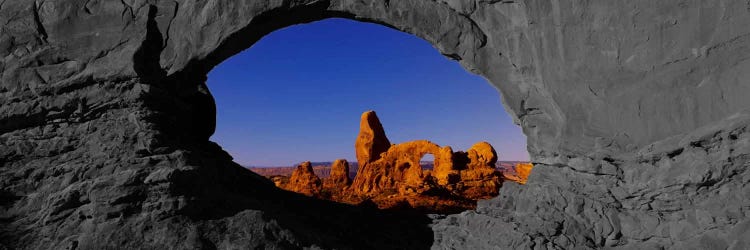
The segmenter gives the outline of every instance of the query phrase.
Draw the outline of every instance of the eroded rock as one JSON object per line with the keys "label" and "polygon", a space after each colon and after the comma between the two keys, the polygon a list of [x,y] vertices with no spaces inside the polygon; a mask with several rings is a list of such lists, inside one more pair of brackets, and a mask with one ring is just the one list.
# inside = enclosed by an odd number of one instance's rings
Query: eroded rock
{"label": "eroded rock", "polygon": [[[358,164],[365,167],[359,169],[353,181],[348,180],[348,163],[344,160],[337,160],[333,163],[330,176],[322,181],[322,187],[316,184],[318,180],[308,163],[297,167],[286,185],[278,185],[285,180],[281,177],[272,177],[277,186],[292,191],[315,197],[351,204],[361,204],[369,202],[382,209],[415,210],[434,213],[453,213],[474,208],[478,199],[487,199],[497,195],[501,180],[500,175],[494,168],[497,158],[495,151],[489,143],[483,142],[477,143],[465,153],[461,152],[454,153],[450,147],[442,147],[425,139],[390,145],[375,158],[371,157],[371,152],[379,152],[383,149],[373,150],[373,145],[388,141],[381,123],[373,111],[367,111],[361,117],[360,133],[357,139],[357,158],[363,160]],[[427,154],[434,154],[433,170],[423,170],[420,161]]]}
{"label": "eroded rock", "polygon": [[[663,248],[742,249],[749,245],[748,135],[750,96],[747,25],[750,21],[746,0],[688,1],[667,0],[601,1],[424,1],[420,0],[326,1],[122,1],[72,0],[68,1],[0,1],[0,195],[0,244],[11,249],[210,248],[329,248],[422,249],[433,245],[435,249],[620,248],[626,249]],[[507,182],[496,200],[480,203],[476,211],[434,220],[432,232],[422,232],[427,223],[404,223],[367,213],[302,199],[274,188],[268,180],[242,169],[220,148],[207,140],[214,131],[215,104],[205,85],[206,73],[224,59],[247,48],[274,29],[331,17],[343,17],[383,24],[419,36],[470,71],[483,76],[501,92],[505,108],[527,136],[529,153],[535,165],[525,186]]]}
{"label": "eroded rock", "polygon": [[383,127],[374,111],[367,111],[362,114],[360,121],[360,131],[355,143],[355,150],[358,162],[361,169],[365,169],[367,168],[366,164],[374,161],[380,158],[380,154],[384,153],[392,146],[385,134]]}
{"label": "eroded rock", "polygon": [[449,160],[445,161],[442,159],[451,157],[450,151],[445,154],[441,154],[441,148],[437,145],[431,142],[423,140],[409,142],[392,145],[382,154],[380,158],[374,161],[359,163],[367,167],[360,168],[356,176],[352,185],[352,189],[361,194],[374,193],[378,193],[390,189],[396,189],[404,185],[413,186],[418,186],[424,183],[426,176],[423,172],[420,162],[424,155],[430,153],[434,155],[435,159],[435,168],[439,168],[443,164],[452,164]]}
{"label": "eroded rock", "polygon": [[323,189],[334,190],[342,190],[349,187],[351,185],[352,181],[349,175],[349,163],[344,159],[338,159],[333,162],[331,168],[329,177],[323,179]]}
{"label": "eroded rock", "polygon": [[514,166],[512,170],[506,171],[502,173],[504,179],[515,182],[521,184],[526,184],[527,181],[533,167],[533,164],[529,163],[519,163]]}
{"label": "eroded rock", "polygon": [[316,176],[309,161],[306,161],[297,166],[295,170],[290,177],[288,182],[284,188],[291,191],[304,194],[310,196],[314,196],[319,194],[322,186],[322,182],[318,176]]}
{"label": "eroded rock", "polygon": [[[496,169],[495,165],[498,158],[497,154],[492,146],[486,142],[479,142],[472,146],[465,154],[467,159],[464,166],[460,166],[459,177],[460,181],[454,184],[449,185],[449,189],[454,190],[463,197],[474,200],[487,199],[495,197],[498,193],[500,186],[501,175]],[[457,155],[464,155],[461,151]],[[456,156],[456,160],[460,157]]]}
{"label": "eroded rock", "polygon": [[485,142],[480,142],[473,145],[467,152],[468,161],[466,165],[467,169],[473,170],[478,169],[495,169],[495,164],[498,158],[497,154],[495,150],[489,143]]}

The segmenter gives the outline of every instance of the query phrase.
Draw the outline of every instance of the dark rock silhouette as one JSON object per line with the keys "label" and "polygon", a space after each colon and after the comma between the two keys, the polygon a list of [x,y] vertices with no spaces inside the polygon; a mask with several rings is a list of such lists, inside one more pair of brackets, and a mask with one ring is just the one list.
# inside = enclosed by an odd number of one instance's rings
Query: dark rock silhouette
{"label": "dark rock silhouette", "polygon": [[[98,0],[30,1],[0,1],[0,186],[0,245],[12,249],[100,249],[293,248],[312,247],[346,249],[457,249],[606,248],[743,249],[750,245],[749,189],[750,115],[748,3],[741,0],[691,1],[666,0],[596,1],[515,0],[511,1],[398,0],[284,1],[104,1]],[[339,17],[382,24],[423,38],[445,56],[459,62],[468,71],[482,76],[502,93],[504,107],[526,135],[534,168],[524,186],[506,181],[495,199],[479,202],[477,210],[426,221],[425,217],[396,218],[387,214],[313,199],[276,189],[271,182],[240,167],[216,145],[208,141],[215,128],[215,103],[205,84],[207,72],[227,58],[247,48],[273,30],[332,17]]]}

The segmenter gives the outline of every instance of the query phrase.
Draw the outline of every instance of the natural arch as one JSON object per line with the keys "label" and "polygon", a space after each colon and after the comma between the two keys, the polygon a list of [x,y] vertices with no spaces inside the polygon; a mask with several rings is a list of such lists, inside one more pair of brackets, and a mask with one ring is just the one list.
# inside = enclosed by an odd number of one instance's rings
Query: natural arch
{"label": "natural arch", "polygon": [[[190,31],[177,34],[160,34],[158,19],[154,16],[160,7],[153,5],[148,9],[151,17],[147,22],[148,29],[144,43],[134,57],[134,68],[139,77],[150,80],[175,91],[178,98],[191,105],[190,113],[185,115],[185,123],[190,124],[189,133],[201,140],[207,139],[215,130],[215,108],[212,97],[205,86],[206,75],[212,68],[231,56],[251,46],[266,34],[291,25],[311,22],[336,17],[381,24],[416,35],[428,41],[449,58],[460,61],[463,66],[473,72],[478,73],[472,61],[460,60],[465,57],[476,57],[475,53],[486,44],[486,35],[468,19],[451,11],[444,5],[421,3],[425,9],[406,14],[395,11],[396,6],[404,3],[375,2],[367,3],[342,2],[338,4],[325,1],[311,1],[303,3],[290,3],[279,6],[244,6],[240,3],[217,4],[215,7],[230,13],[217,17],[224,18],[247,18],[245,26],[240,25],[239,20],[233,20],[238,23],[232,27],[214,27],[209,23],[195,27],[209,27],[232,31],[228,32],[219,32],[221,37],[202,35],[203,30],[199,30],[197,36],[180,37],[191,33]],[[446,23],[431,23],[418,20],[446,19]],[[365,6],[378,8],[364,10]],[[170,40],[163,37],[175,37]],[[162,55],[155,59],[153,55]],[[157,59],[160,63],[154,64]]]}
{"label": "natural arch", "polygon": [[[528,160],[525,137],[503,109],[497,91],[483,78],[467,72],[458,63],[443,56],[423,39],[381,25],[338,18],[331,18],[307,24],[296,25],[268,34],[249,48],[226,60],[209,72],[207,85],[217,105],[216,130],[210,140],[218,143],[242,165],[251,166],[265,174],[273,172],[289,174],[294,164],[310,160],[314,165],[329,165],[333,159],[344,158],[355,163],[353,142],[357,134],[359,114],[368,109],[377,110],[388,126],[389,137],[395,142],[426,138],[442,145],[450,145],[457,149],[467,149],[476,141],[485,140],[494,145],[506,160]],[[286,172],[266,170],[268,166],[289,166]]]}
{"label": "natural arch", "polygon": [[[623,2],[383,0],[357,1],[171,1],[146,2],[77,0],[36,2],[10,1],[0,2],[0,18],[5,24],[0,35],[0,172],[1,196],[0,244],[14,248],[227,248],[231,247],[424,248],[431,244],[438,248],[600,248],[689,247],[744,248],[748,243],[747,192],[748,132],[748,43],[743,27],[750,22],[746,2],[729,0],[716,3],[641,0]],[[442,53],[461,62],[467,70],[482,75],[501,91],[506,109],[524,129],[535,166],[525,187],[506,185],[498,198],[482,203],[476,211],[433,221],[432,231],[426,230],[427,217],[395,218],[387,214],[364,212],[280,192],[270,183],[241,169],[217,146],[206,140],[213,131],[213,102],[204,85],[207,70],[276,28],[327,17],[342,17],[385,24],[426,39]]]}

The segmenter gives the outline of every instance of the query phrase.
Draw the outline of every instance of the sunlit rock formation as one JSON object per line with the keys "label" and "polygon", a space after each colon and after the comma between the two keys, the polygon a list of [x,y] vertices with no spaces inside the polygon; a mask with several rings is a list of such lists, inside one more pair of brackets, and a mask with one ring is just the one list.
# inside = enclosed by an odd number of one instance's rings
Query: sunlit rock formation
{"label": "sunlit rock formation", "polygon": [[[361,115],[360,132],[355,143],[359,168],[355,178],[352,182],[346,174],[349,168],[346,160],[337,160],[333,163],[330,176],[322,180],[322,187],[318,178],[312,171],[308,161],[297,167],[287,183],[281,176],[270,178],[281,188],[311,196],[353,204],[369,202],[382,209],[412,209],[427,212],[452,213],[474,208],[477,200],[490,198],[496,196],[501,182],[500,174],[495,168],[497,154],[489,143],[481,142],[474,145],[466,152],[453,152],[449,146],[443,147],[425,140],[419,140],[390,145],[383,128],[375,112],[367,111]],[[420,161],[426,153],[434,155],[433,170],[423,170]]]}
{"label": "sunlit rock formation", "polygon": [[454,160],[466,164],[465,166],[454,164],[459,171],[459,182],[455,183],[448,182],[448,189],[453,190],[463,197],[474,200],[487,199],[497,196],[497,192],[500,187],[500,182],[498,181],[501,177],[495,167],[496,162],[498,158],[494,149],[488,142],[479,142],[472,146],[466,153],[462,152],[457,152],[454,157]]}
{"label": "sunlit rock formation", "polygon": [[361,117],[359,133],[355,142],[356,157],[361,169],[364,163],[372,162],[380,158],[382,153],[386,152],[392,145],[385,135],[382,125],[374,112],[364,112]]}
{"label": "sunlit rock formation", "polygon": [[[390,189],[398,189],[401,194],[412,193],[421,194],[439,189],[450,192],[454,196],[475,200],[491,198],[496,195],[499,187],[500,179],[495,168],[497,154],[489,143],[481,142],[476,144],[466,152],[453,152],[450,146],[441,147],[431,142],[423,140],[419,140],[392,145],[378,157],[366,157],[358,155],[360,169],[351,188],[361,194],[377,193]],[[356,144],[357,152],[370,152],[377,151],[370,145],[376,145],[375,141],[388,141],[384,132],[371,137],[370,128],[366,127],[360,133]],[[423,171],[418,161],[427,153],[434,155],[434,166],[432,171]],[[378,118],[374,111],[367,111],[362,116],[362,124],[375,124],[383,131]]]}
{"label": "sunlit rock formation", "polygon": [[[438,169],[447,164],[449,168],[452,164],[452,157],[450,147],[446,150],[431,142],[424,140],[419,140],[394,145],[390,146],[380,157],[370,161],[359,162],[359,169],[352,185],[352,189],[361,194],[382,192],[384,190],[396,188],[404,185],[415,186],[422,184],[427,177],[423,172],[419,162],[425,154],[429,153],[434,155],[434,168]],[[370,117],[374,117],[374,111],[373,113]],[[374,138],[375,141],[380,138]],[[358,148],[357,152],[361,152]]]}
{"label": "sunlit rock formation", "polygon": [[529,163],[517,163],[512,169],[502,172],[503,179],[515,182],[521,184],[526,184],[527,181],[533,167],[533,164]]}
{"label": "sunlit rock formation", "polygon": [[319,195],[322,183],[319,177],[317,177],[313,171],[311,163],[308,161],[306,161],[297,166],[295,170],[290,177],[288,182],[284,188],[291,191],[304,194],[310,196]]}
{"label": "sunlit rock formation", "polygon": [[331,168],[329,177],[323,179],[323,189],[334,190],[339,189],[339,190],[347,188],[351,184],[352,180],[349,176],[349,163],[344,159],[338,159],[333,162]]}
{"label": "sunlit rock formation", "polygon": [[317,197],[339,202],[352,203],[352,192],[349,190],[352,180],[349,175],[350,169],[349,163],[344,159],[337,159],[332,163],[329,176],[323,179],[323,183],[320,195]]}

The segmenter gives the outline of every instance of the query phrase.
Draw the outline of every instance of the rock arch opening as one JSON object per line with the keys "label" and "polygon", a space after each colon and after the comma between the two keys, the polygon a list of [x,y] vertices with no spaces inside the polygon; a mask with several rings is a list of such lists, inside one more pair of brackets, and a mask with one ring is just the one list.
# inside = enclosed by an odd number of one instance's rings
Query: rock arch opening
{"label": "rock arch opening", "polygon": [[[619,248],[742,248],[748,245],[748,206],[750,98],[747,25],[750,21],[746,1],[468,1],[426,0],[164,1],[122,1],[74,0],[66,1],[1,1],[0,5],[0,103],[0,249],[116,249],[139,248],[219,249],[232,248],[427,249]],[[478,210],[431,221],[427,216],[393,216],[381,210],[364,210],[278,190],[268,181],[241,168],[222,149],[207,139],[214,133],[215,107],[204,80],[210,69],[272,31],[293,24],[337,16],[385,24],[427,40],[442,53],[459,61],[465,69],[485,77],[502,92],[505,108],[523,128],[536,167],[527,186],[506,185],[498,198],[480,204]]]}
{"label": "rock arch opening", "polygon": [[[352,143],[357,134],[356,115],[373,107],[397,123],[393,130],[398,141],[428,139],[468,150],[475,142],[487,140],[500,147],[506,160],[528,160],[524,136],[501,109],[471,109],[476,106],[499,106],[498,93],[481,78],[471,75],[439,54],[423,40],[376,24],[361,23],[347,19],[333,18],[311,24],[295,26],[272,33],[243,53],[231,58],[209,74],[208,85],[218,104],[218,118],[243,119],[226,121],[233,125],[219,124],[212,140],[219,142],[240,163],[273,180],[279,186],[292,191],[323,198],[333,196],[324,183],[337,165],[333,159],[346,158],[353,164],[354,174],[364,161],[355,158]],[[352,189],[363,195],[383,192],[391,194],[422,193],[437,195],[441,192],[463,199],[460,195],[451,193],[456,185],[484,185],[487,193],[496,194],[499,185],[486,185],[472,182],[456,183],[462,177],[456,172],[440,182],[445,187],[417,190],[417,186],[438,185],[432,166],[444,161],[453,166],[451,153],[440,155],[439,146],[423,152],[410,152],[423,145],[407,144],[399,154],[415,154],[408,157],[401,156],[393,162],[394,173],[384,176],[380,173],[370,174],[368,181],[358,181],[355,174],[342,183],[353,182]],[[462,201],[462,210],[475,206]],[[448,176],[446,171],[462,171],[449,167],[440,174]],[[291,162],[313,161],[294,167]],[[330,50],[332,41],[341,52]],[[345,115],[335,116],[321,108]],[[305,84],[290,85],[289,80]],[[363,199],[349,199],[355,204]],[[333,103],[325,99],[343,100]],[[421,162],[426,154],[429,162]],[[328,183],[327,187],[336,187],[335,183]],[[319,117],[309,117],[305,111]],[[428,169],[421,168],[423,164],[430,165]],[[287,166],[274,169],[267,166]],[[328,60],[329,56],[340,60]],[[452,212],[461,211],[451,207]]]}

